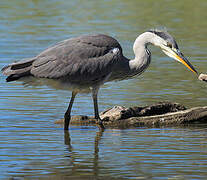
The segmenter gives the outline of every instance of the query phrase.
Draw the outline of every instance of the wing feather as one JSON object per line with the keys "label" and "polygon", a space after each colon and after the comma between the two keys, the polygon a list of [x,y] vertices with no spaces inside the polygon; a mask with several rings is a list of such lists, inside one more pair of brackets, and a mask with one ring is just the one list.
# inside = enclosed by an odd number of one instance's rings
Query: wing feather
{"label": "wing feather", "polygon": [[[93,81],[98,80],[103,77],[107,75],[111,72],[112,68],[118,61],[122,55],[122,49],[120,45],[116,40],[111,37],[104,35],[86,35],[75,38],[72,38],[61,42],[54,46],[47,49],[37,56],[35,61],[32,66],[31,72],[34,76],[38,77],[53,78],[64,78],[70,81],[78,82],[79,81]],[[114,52],[113,49],[118,47],[119,51]]]}

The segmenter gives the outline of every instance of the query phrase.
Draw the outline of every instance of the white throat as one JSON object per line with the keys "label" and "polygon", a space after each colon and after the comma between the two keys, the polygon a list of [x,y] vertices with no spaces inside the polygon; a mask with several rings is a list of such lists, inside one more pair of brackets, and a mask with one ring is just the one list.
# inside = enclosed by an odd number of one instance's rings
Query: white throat
{"label": "white throat", "polygon": [[153,41],[152,41],[154,37],[152,33],[148,32],[146,32],[137,37],[135,41],[133,46],[133,50],[135,55],[135,57],[134,59],[130,61],[130,68],[133,69],[140,70],[141,72],[149,65],[150,61],[150,52],[147,48],[147,47],[149,44],[153,44]]}

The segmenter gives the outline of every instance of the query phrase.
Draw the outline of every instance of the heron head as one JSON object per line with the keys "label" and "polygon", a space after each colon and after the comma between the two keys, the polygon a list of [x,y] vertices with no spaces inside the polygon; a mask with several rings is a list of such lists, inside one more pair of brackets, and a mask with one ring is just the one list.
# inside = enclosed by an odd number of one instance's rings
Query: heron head
{"label": "heron head", "polygon": [[156,37],[153,42],[154,45],[159,46],[166,55],[185,65],[186,67],[196,74],[198,74],[194,67],[193,66],[183,54],[181,53],[175,40],[169,33],[163,31],[155,30],[148,31],[152,33],[156,36]]}

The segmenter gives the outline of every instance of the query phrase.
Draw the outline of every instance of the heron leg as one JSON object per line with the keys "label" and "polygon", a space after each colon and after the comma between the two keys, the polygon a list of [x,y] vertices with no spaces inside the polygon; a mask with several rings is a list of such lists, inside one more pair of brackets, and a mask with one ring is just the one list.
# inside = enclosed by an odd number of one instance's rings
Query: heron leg
{"label": "heron leg", "polygon": [[96,87],[92,88],[92,94],[94,106],[94,110],[95,118],[97,121],[97,122],[99,129],[105,129],[105,128],[99,115],[98,104],[97,96],[98,94],[99,87]]}
{"label": "heron leg", "polygon": [[68,130],[69,125],[71,117],[71,111],[72,107],[75,97],[77,94],[77,92],[76,91],[72,91],[72,94],[69,105],[66,112],[65,111],[64,120],[64,130]]}

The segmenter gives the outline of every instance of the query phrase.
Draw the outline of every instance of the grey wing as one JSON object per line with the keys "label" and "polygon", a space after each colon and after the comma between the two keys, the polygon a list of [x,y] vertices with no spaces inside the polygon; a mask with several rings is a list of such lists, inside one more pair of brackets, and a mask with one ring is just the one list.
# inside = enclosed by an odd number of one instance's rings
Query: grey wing
{"label": "grey wing", "polygon": [[80,81],[94,81],[99,80],[110,74],[111,70],[122,57],[122,49],[120,45],[116,40],[111,37],[104,35],[90,35],[86,36],[82,36],[75,38],[73,38],[63,41],[39,54],[36,59],[32,66],[31,73],[32,74],[37,77],[52,78],[65,78],[71,81],[77,82]]}

